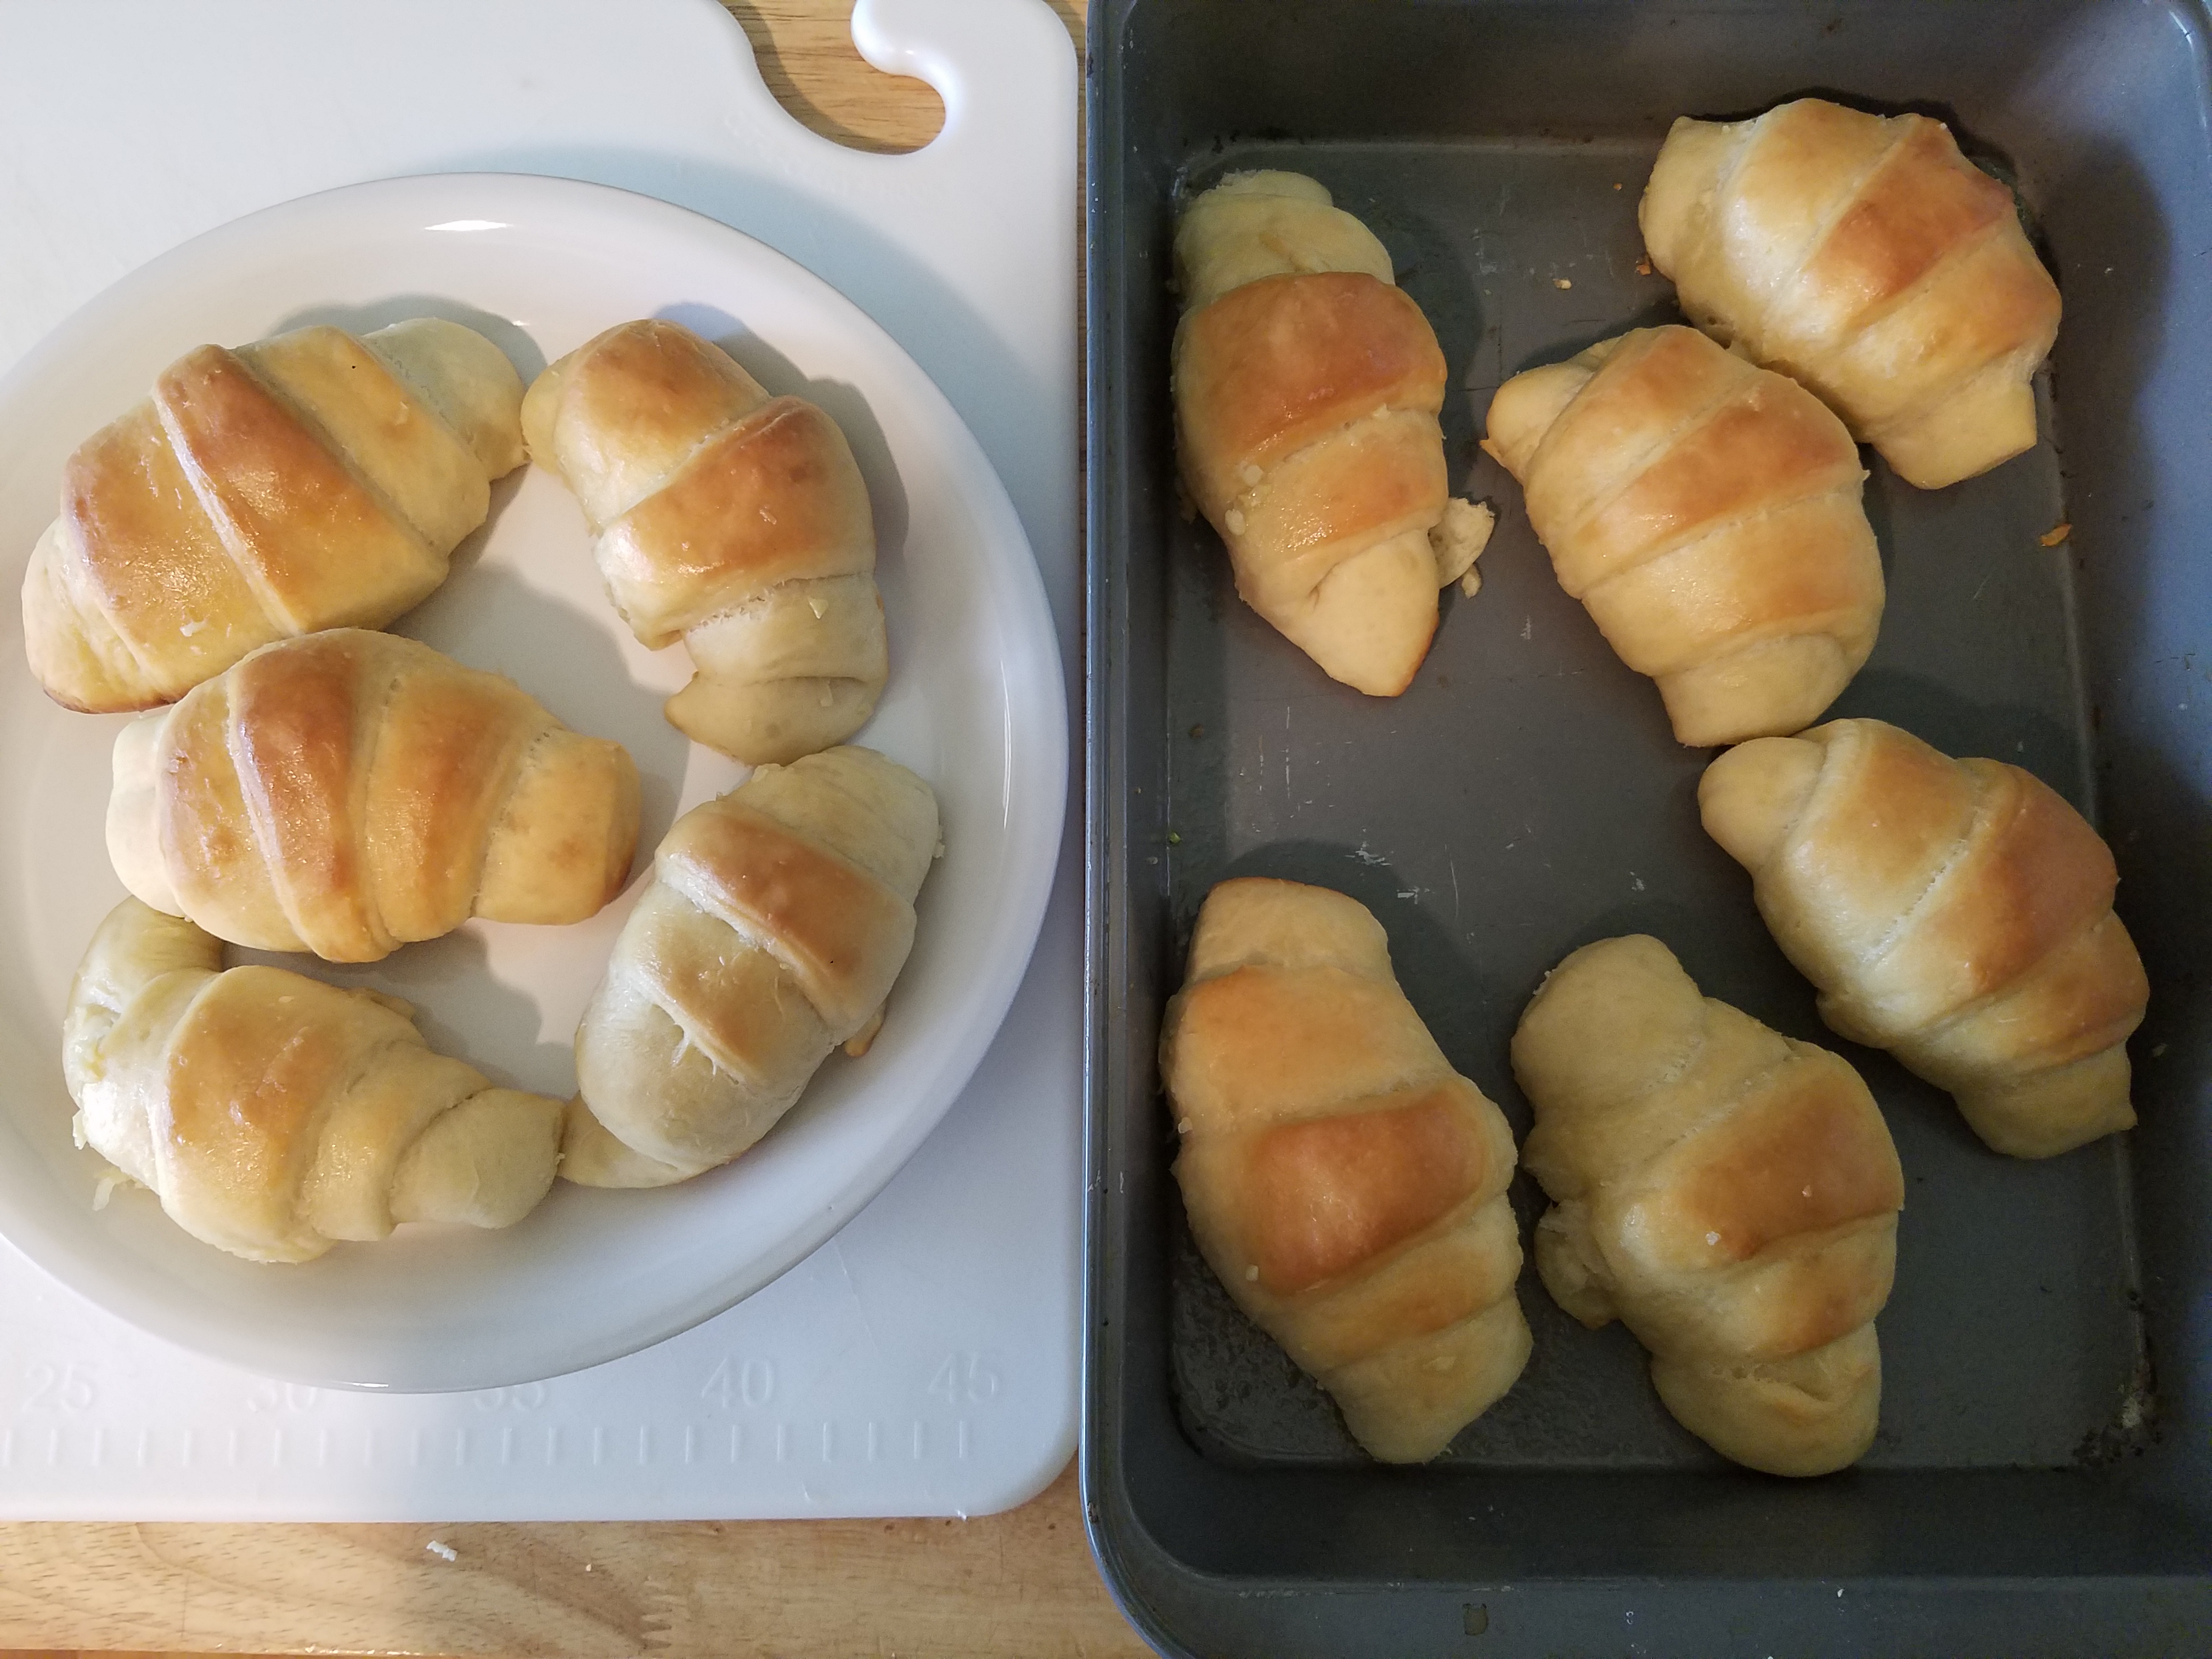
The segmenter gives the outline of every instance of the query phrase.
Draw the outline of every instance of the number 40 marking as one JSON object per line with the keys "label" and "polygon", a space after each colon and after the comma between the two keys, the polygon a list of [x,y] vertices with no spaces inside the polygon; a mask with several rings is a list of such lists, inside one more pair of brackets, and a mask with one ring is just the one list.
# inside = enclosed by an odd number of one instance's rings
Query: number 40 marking
{"label": "number 40 marking", "polygon": [[768,1403],[775,1393],[775,1368],[771,1361],[757,1358],[735,1364],[726,1355],[710,1373],[701,1390],[701,1395],[726,1407],[737,1402],[748,1407],[759,1407]]}

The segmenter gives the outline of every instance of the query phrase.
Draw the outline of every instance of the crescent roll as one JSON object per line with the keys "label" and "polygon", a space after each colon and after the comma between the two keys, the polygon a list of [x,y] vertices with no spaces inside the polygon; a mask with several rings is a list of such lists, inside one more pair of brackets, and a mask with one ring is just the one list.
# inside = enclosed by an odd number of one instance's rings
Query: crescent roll
{"label": "crescent roll", "polygon": [[2062,307],[2057,289],[2021,229],[2011,191],[1967,161],[1943,124],[1916,114],[1880,118],[1817,99],[1797,100],[1743,123],[1674,122],[1640,204],[1640,222],[1653,266],[1676,283],[1682,309],[1700,328],[1817,392],[1911,484],[1933,489],[1978,474],[2033,446],[2037,433],[2031,378],[2054,343]]}
{"label": "crescent roll", "polygon": [[1183,990],[1168,1005],[1161,1063],[1182,1142],[1176,1170],[1198,1248],[1239,1306],[1334,1396],[1354,1438],[1377,1460],[1412,1463],[1431,1458],[1510,1387],[1528,1360],[1532,1340],[1514,1291],[1522,1260],[1516,1224],[1504,1195],[1516,1161],[1510,1131],[1498,1109],[1447,1060],[1396,983],[1382,927],[1356,900],[1325,889],[1267,879],[1231,879],[1214,887],[1200,914]]}
{"label": "crescent roll", "polygon": [[1650,1351],[1653,1383],[1675,1419],[1728,1458],[1773,1474],[1814,1475],[1844,1468],[1864,1454],[1876,1430],[1881,1375],[1874,1320],[1891,1291],[1903,1176],[1886,1122],[1857,1073],[1837,1054],[1784,1037],[1729,1006],[1705,997],[1658,939],[1632,935],[1578,949],[1548,975],[1515,1031],[1513,1069],[1535,1113],[1523,1157],[1553,1204],[1536,1228],[1536,1266],[1553,1300],[1589,1328],[1621,1319]]}
{"label": "crescent roll", "polygon": [[720,349],[674,322],[650,319],[618,325],[552,364],[530,387],[521,416],[532,460],[561,477],[575,495],[592,530],[595,558],[612,601],[641,643],[657,649],[684,639],[696,676],[665,704],[666,718],[688,736],[747,763],[782,763],[843,741],[870,717],[887,678],[885,628],[874,573],[876,548],[869,495],[843,433],[819,406],[797,397],[773,398]]}
{"label": "crescent roll", "polygon": [[508,679],[466,668],[417,641],[387,634],[341,629],[264,647],[167,709],[128,724],[117,738],[106,835],[111,860],[127,889],[156,910],[183,915],[233,944],[358,963],[380,959],[404,942],[441,936],[473,915],[501,921],[567,924],[595,915],[625,884],[637,834],[640,787],[635,764],[619,744],[574,733]]}
{"label": "crescent roll", "polygon": [[490,483],[523,463],[520,377],[495,344],[461,325],[425,317],[355,337],[331,326],[308,327],[232,349],[204,345],[165,369],[149,397],[79,447],[64,469],[60,514],[33,550],[22,590],[25,642],[32,669],[52,698],[80,711],[115,712],[166,704],[268,642],[337,626],[380,627],[422,600],[446,579],[451,550],[488,516]]}
{"label": "crescent roll", "polygon": [[1227,545],[1239,594],[1332,677],[1372,696],[1395,696],[1410,684],[1437,627],[1438,588],[1469,574],[1492,529],[1489,511],[1449,498],[1439,414],[1447,371],[1433,331],[1417,304],[1395,287],[1383,246],[1316,181],[1295,173],[1263,172],[1233,176],[1196,198],[1180,222],[1175,253],[1185,309],[1173,343],[1173,384],[1181,474],[1194,501]]}
{"label": "crescent roll", "polygon": [[1861,503],[1863,473],[1850,433],[1819,400],[1787,379],[1748,364],[1687,327],[1636,330],[1593,346],[1570,361],[1516,374],[1493,398],[1483,447],[1522,483],[1530,522],[1549,552],[1563,588],[1583,602],[1624,663],[1656,679],[1679,742],[1705,747],[1800,730],[1822,714],[1865,661],[1875,642],[1885,594],[1878,549]]}
{"label": "crescent roll", "polygon": [[879,1028],[886,998],[909,952],[916,927],[914,902],[939,847],[937,805],[928,786],[910,771],[868,749],[842,746],[756,771],[741,787],[684,814],[656,851],[653,880],[627,921],[574,1038],[580,1092],[570,1110],[562,1173],[580,1184],[629,1188],[671,1184],[732,1160],[756,1143],[793,1104],[834,1047],[861,1054]]}
{"label": "crescent roll", "polygon": [[1873,720],[1839,720],[1794,738],[1759,738],[1717,758],[1701,778],[1698,803],[1706,831],[1752,873],[1756,903],[1783,951],[1820,990],[1820,1014],[1839,1036],[1893,1052],[1911,1070],[1952,1093],[1970,1126],[1995,1150],[2021,1157],[2048,1157],[2134,1124],[2125,1040],[2143,1018],[2148,989],[2138,953],[2112,907],[2118,878],[2111,852],[2088,823],[2049,787],[2022,769],[1987,759],[1952,760],[1899,728]]}
{"label": "crescent roll", "polygon": [[563,1105],[551,1097],[493,1086],[480,1073],[428,1049],[405,1003],[367,990],[344,990],[271,966],[222,967],[221,943],[192,924],[126,898],[101,925],[71,984],[64,1030],[64,1075],[78,1108],[77,1136],[128,1177],[153,1191],[171,1218],[197,1238],[254,1261],[304,1262],[339,1240],[380,1240],[402,1221],[434,1221],[501,1228],[521,1219],[550,1189],[557,1158]]}

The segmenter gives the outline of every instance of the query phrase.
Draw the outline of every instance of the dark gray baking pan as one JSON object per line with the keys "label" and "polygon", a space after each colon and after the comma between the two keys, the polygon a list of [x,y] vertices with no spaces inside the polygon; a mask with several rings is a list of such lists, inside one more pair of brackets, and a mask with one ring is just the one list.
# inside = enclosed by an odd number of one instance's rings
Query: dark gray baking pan
{"label": "dark gray baking pan", "polygon": [[[2136,0],[1708,0],[1699,4],[1504,0],[1093,0],[1090,18],[1090,1285],[1084,1486],[1094,1546],[1122,1606],[1164,1651],[1199,1656],[1814,1655],[2197,1655],[2212,1651],[2212,144],[2203,7]],[[1743,114],[1815,89],[1868,108],[1941,113],[1978,160],[2015,184],[2067,307],[2042,399],[2044,447],[1976,481],[1922,494],[1873,462],[1868,496],[1890,588],[1879,649],[1835,711],[1893,720],[1948,751],[2022,763],[2091,812],[2118,853],[2121,910],[2148,964],[2154,1000],[2134,1048],[2140,1130],[2041,1164],[1985,1152],[1940,1093],[1830,1035],[1756,916],[1744,874],[1700,832],[1692,793],[1706,755],[1674,744],[1655,688],[1622,666],[1554,580],[1507,477],[1473,447],[1492,390],[1512,373],[1674,312],[1669,285],[1640,270],[1636,200],[1671,118]],[[1506,1042],[1539,978],[1572,947],[1630,930],[1662,937],[1708,992],[1853,1060],[1885,1108],[1909,1176],[1894,1296],[1880,1321],[1887,1378],[1880,1439],[1855,1471],[1795,1484],[1728,1467],[1665,1416],[1625,1330],[1583,1331],[1524,1277],[1535,1355],[1515,1390],[1426,1468],[1379,1468],[1353,1448],[1325,1397],[1234,1310],[1188,1243],[1153,1051],[1200,900],[1217,879],[1252,872],[1330,884],[1362,899],[1385,923],[1401,982],[1453,1060],[1526,1130]],[[1177,511],[1168,386],[1170,228],[1178,193],[1256,165],[1308,171],[1377,232],[1437,328],[1457,387],[1443,414],[1455,487],[1497,501],[1502,518],[1474,599],[1453,595],[1414,688],[1380,702],[1334,684],[1237,600],[1212,532]],[[1525,1226],[1541,1202],[1524,1176],[1514,1194]]]}

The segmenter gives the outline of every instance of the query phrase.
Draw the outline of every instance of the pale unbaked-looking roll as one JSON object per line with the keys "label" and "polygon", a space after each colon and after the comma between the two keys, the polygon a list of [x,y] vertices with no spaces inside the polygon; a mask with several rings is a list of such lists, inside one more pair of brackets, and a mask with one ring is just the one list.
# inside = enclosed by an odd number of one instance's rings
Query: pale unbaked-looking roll
{"label": "pale unbaked-looking roll", "polygon": [[1943,124],[1914,113],[1884,118],[1809,97],[1784,104],[1752,120],[1725,124],[1677,119],[1658,157],[1638,214],[1653,266],[1674,282],[1684,313],[1721,340],[1817,392],[1909,483],[1931,489],[1976,475],[2033,446],[2037,428],[2031,377],[2053,345],[2062,311],[2059,293],[2022,231],[2010,190],[1967,161]]}
{"label": "pale unbaked-looking roll", "polygon": [[1791,738],[1763,738],[1729,751],[1707,768],[1698,793],[1705,830],[1751,873],[1758,907],[1784,951],[1819,989],[1820,1017],[1842,1036],[1892,1051],[1910,1069],[1951,1093],[1971,1127],[1995,1150],[2021,1157],[2049,1157],[2135,1124],[2125,1042],[2144,1015],[2149,990],[2138,953],[2112,907],[2118,876],[2110,849],[2071,805],[2025,769],[1989,759],[1954,760],[1900,729],[1875,720],[1842,720]]}
{"label": "pale unbaked-looking roll", "polygon": [[1840,1056],[1784,1037],[1729,1006],[1704,996],[1662,943],[1643,935],[1603,940],[1572,952],[1544,981],[1512,1038],[1512,1065],[1536,1115],[1523,1157],[1553,1204],[1535,1232],[1536,1266],[1555,1302],[1593,1328],[1620,1317],[1650,1351],[1653,1383],[1675,1418],[1726,1457],[1771,1474],[1811,1476],[1843,1468],[1864,1455],[1876,1430],[1881,1376],[1874,1319],[1891,1291],[1903,1177],[1890,1133],[1863,1082]]}
{"label": "pale unbaked-looking roll", "polygon": [[1484,447],[1522,482],[1530,519],[1566,592],[1582,600],[1624,662],[1657,680],[1678,741],[1701,747],[1798,731],[1820,716],[1863,664],[1874,644],[1885,598],[1879,550],[1861,504],[1863,472],[1853,440],[1836,416],[1799,386],[1728,354],[1694,330],[1668,325],[1619,335],[1564,362],[1525,371],[1502,386],[1490,406]]}
{"label": "pale unbaked-looking roll", "polygon": [[915,937],[915,900],[939,847],[937,805],[930,787],[909,770],[866,748],[842,746],[756,771],[744,786],[679,817],[655,854],[653,880],[627,921],[574,1038],[580,1093],[571,1109],[562,1174],[582,1184],[630,1188],[671,1184],[732,1160],[756,1143],[792,1107],[835,1047],[857,1053],[872,1039]]}

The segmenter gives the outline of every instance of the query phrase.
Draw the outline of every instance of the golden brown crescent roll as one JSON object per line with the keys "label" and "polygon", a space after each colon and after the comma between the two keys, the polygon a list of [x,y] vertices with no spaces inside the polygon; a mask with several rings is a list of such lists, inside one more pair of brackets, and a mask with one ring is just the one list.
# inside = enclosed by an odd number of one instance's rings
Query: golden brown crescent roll
{"label": "golden brown crescent roll", "polygon": [[490,482],[523,463],[520,378],[498,347],[465,326],[426,317],[355,337],[331,326],[312,326],[238,348],[200,347],[164,370],[149,398],[81,445],[64,467],[60,515],[33,549],[21,592],[26,646],[33,672],[56,702],[94,713],[144,708],[169,702],[270,641],[337,626],[380,627],[419,603],[446,579],[451,550],[488,516]]}
{"label": "golden brown crescent roll", "polygon": [[1706,769],[1698,792],[1705,830],[1753,875],[1757,905],[1784,954],[1819,988],[1821,1018],[1842,1036],[1892,1051],[1908,1068],[1952,1093],[1971,1127],[1995,1150],[2022,1157],[2049,1157],[2134,1124],[2125,1040],[2143,1018],[2148,990],[2138,954],[2112,907],[2118,877],[2109,848],[2072,806],[2027,771],[1989,759],[1952,760],[1899,728],[1875,720],[1841,720],[1791,738],[1764,738],[1731,750]]}
{"label": "golden brown crescent roll", "polygon": [[1801,730],[1828,707],[1864,662],[1874,643],[1885,597],[1878,548],[1861,504],[1863,473],[1850,434],[1819,400],[1785,378],[1753,367],[1687,327],[1635,330],[1507,381],[1490,405],[1485,447],[1522,483],[1530,519],[1566,592],[1582,601],[1627,665],[1657,680],[1679,742],[1702,747]]}
{"label": "golden brown crescent roll", "polygon": [[669,1184],[728,1162],[755,1144],[792,1107],[832,1048],[862,1053],[880,1024],[884,1001],[912,947],[915,897],[939,848],[938,808],[929,787],[908,769],[866,748],[842,746],[756,771],[744,786],[679,817],[655,854],[654,879],[626,922],[574,1038],[580,1095],[570,1109],[562,1174],[582,1184],[629,1188]]}
{"label": "golden brown crescent roll", "polygon": [[1175,256],[1186,310],[1175,336],[1173,382],[1182,476],[1194,500],[1227,545],[1239,594],[1332,677],[1372,696],[1396,696],[1411,682],[1437,626],[1438,588],[1468,574],[1492,528],[1489,510],[1449,499],[1439,413],[1447,372],[1433,332],[1417,304],[1395,287],[1389,255],[1357,218],[1334,207],[1327,189],[1304,175],[1263,171],[1233,176],[1196,198],[1177,227]]}
{"label": "golden brown crescent roll", "polygon": [[133,721],[118,735],[106,835],[111,860],[127,889],[156,909],[189,918],[230,943],[357,963],[379,959],[405,942],[441,936],[473,915],[501,921],[566,924],[592,915],[624,885],[638,829],[639,782],[635,765],[619,744],[572,732],[508,679],[466,668],[424,645],[397,635],[341,629],[264,647],[167,710]]}
{"label": "golden brown crescent roll", "polygon": [[1659,155],[1639,210],[1651,264],[1676,283],[1683,311],[1700,327],[1817,392],[1909,483],[1929,489],[1969,477],[2033,447],[2037,432],[2031,377],[2054,343],[2062,308],[2058,291],[2021,230],[2011,191],[1966,160],[1943,124],[1916,114],[1881,118],[1812,98],[1784,104],[1753,120],[1725,124],[1677,119]]}
{"label": "golden brown crescent roll", "polygon": [[1504,1195],[1516,1161],[1510,1130],[1497,1108],[1450,1066],[1397,985],[1382,926],[1356,901],[1325,888],[1248,878],[1217,884],[1200,911],[1183,990],[1168,1005],[1161,1063],[1182,1140],[1176,1170],[1198,1247],[1239,1306],[1334,1397],[1354,1437],[1376,1459],[1400,1463],[1428,1460],[1510,1387],[1528,1359],[1532,1340],[1513,1290],[1522,1260],[1516,1225]]}
{"label": "golden brown crescent roll", "polygon": [[641,643],[659,649],[683,637],[696,669],[694,679],[666,703],[666,717],[688,736],[748,763],[781,763],[843,741],[871,714],[888,676],[884,624],[874,573],[876,550],[869,495],[842,430],[818,406],[796,397],[773,398],[720,349],[676,323],[648,319],[617,325],[554,363],[531,386],[521,414],[532,457],[574,490],[594,535],[594,556],[613,602]]}
{"label": "golden brown crescent roll", "polygon": [[1726,1004],[1705,997],[1658,939],[1632,935],[1578,949],[1547,975],[1515,1031],[1511,1061],[1536,1117],[1523,1150],[1528,1167],[1553,1202],[1535,1232],[1537,1269],[1556,1302],[1592,1328],[1620,1317],[1650,1351],[1653,1383],[1675,1419],[1728,1458],[1773,1474],[1814,1475],[1844,1468],[1864,1454],[1875,1431],[1881,1381],[1874,1319],[1891,1291],[1903,1176],[1886,1122],[1857,1073],[1837,1054],[1784,1036]]}
{"label": "golden brown crescent roll", "polygon": [[64,1030],[64,1079],[78,1106],[77,1136],[126,1176],[155,1193],[169,1216],[195,1237],[252,1261],[298,1262],[320,1256],[337,1240],[380,1240],[400,1221],[436,1221],[502,1228],[523,1218],[550,1188],[557,1158],[563,1106],[550,1097],[492,1086],[477,1071],[428,1049],[405,1003],[365,990],[343,990],[280,969],[252,964],[222,970],[221,944],[197,927],[127,898],[102,923],[72,982]]}

